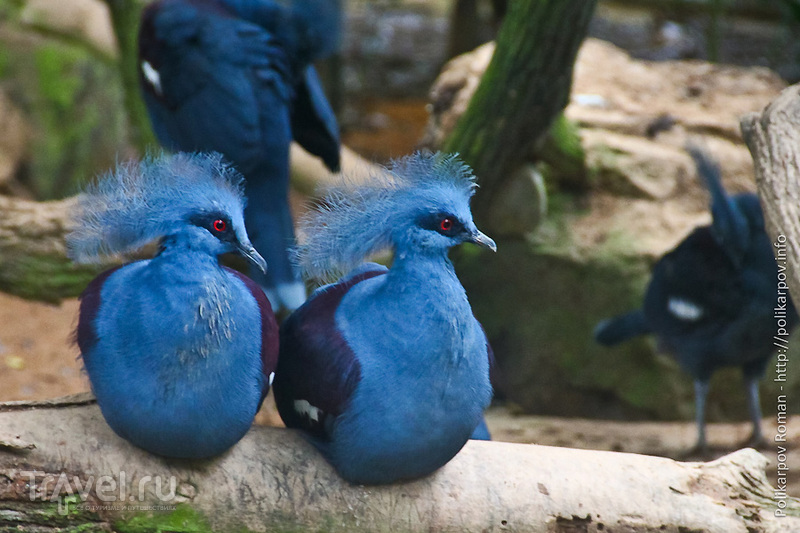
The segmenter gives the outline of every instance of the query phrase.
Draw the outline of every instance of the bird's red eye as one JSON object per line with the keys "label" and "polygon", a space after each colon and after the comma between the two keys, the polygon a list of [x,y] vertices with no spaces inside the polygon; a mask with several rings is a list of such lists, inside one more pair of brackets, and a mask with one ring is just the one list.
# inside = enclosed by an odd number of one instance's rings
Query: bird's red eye
{"label": "bird's red eye", "polygon": [[447,218],[442,219],[440,223],[440,227],[442,231],[446,232],[451,230],[453,226],[453,221],[451,218],[447,217]]}
{"label": "bird's red eye", "polygon": [[218,219],[213,222],[213,227],[215,231],[219,232],[223,232],[227,229],[227,225],[226,221],[221,219]]}

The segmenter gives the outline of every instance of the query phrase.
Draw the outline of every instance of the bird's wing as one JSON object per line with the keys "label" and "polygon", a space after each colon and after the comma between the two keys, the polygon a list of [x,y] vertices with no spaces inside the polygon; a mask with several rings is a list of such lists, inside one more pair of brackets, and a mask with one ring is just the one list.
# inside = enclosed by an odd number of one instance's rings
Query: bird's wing
{"label": "bird's wing", "polygon": [[711,197],[712,226],[715,238],[736,264],[741,264],[744,255],[748,247],[750,237],[747,219],[730,196],[726,192],[722,185],[720,167],[703,150],[690,145],[687,149],[694,160],[698,174],[702,179],[710,193]]}
{"label": "bird's wing", "polygon": [[199,7],[187,2],[155,2],[144,11],[139,35],[140,69],[140,82],[154,129],[162,144],[173,150],[219,151],[239,165],[245,164],[263,151],[262,114],[284,112],[291,97],[287,81],[290,77],[288,57],[272,34],[255,24],[235,17],[221,8]]}
{"label": "bird's wing", "polygon": [[643,309],[648,324],[658,336],[678,336],[709,335],[737,319],[747,305],[747,292],[743,285],[741,273],[738,267],[734,265],[721,245],[717,241],[710,227],[706,226],[696,229],[673,250],[664,256],[656,265],[646,293]]}
{"label": "bird's wing", "polygon": [[279,332],[277,323],[269,301],[261,287],[247,276],[231,268],[222,267],[227,271],[239,279],[247,288],[253,296],[261,314],[261,350],[262,372],[264,379],[260,404],[264,400],[274,379],[279,352]]}
{"label": "bird's wing", "polygon": [[298,63],[306,64],[331,55],[339,48],[342,16],[341,0],[293,0],[289,2],[278,0],[256,0],[246,3],[240,3],[238,9],[240,16],[259,25],[279,38]]}
{"label": "bird's wing", "polygon": [[360,363],[336,326],[335,313],[344,295],[357,283],[387,273],[387,268],[376,265],[362,268],[338,282],[321,288],[314,292],[306,303],[293,313],[282,325],[280,354],[274,387],[276,401],[281,417],[288,427],[303,428],[323,442],[328,439],[335,418],[343,412],[360,379]]}
{"label": "bird's wing", "polygon": [[74,339],[79,348],[81,353],[84,358],[89,357],[92,349],[98,341],[98,337],[95,325],[95,320],[102,301],[101,296],[102,287],[109,276],[118,270],[122,266],[117,266],[102,273],[92,280],[80,296],[80,305],[78,325],[75,332]]}
{"label": "bird's wing", "polygon": [[321,158],[329,169],[334,172],[339,171],[340,157],[340,140],[338,124],[335,116],[326,98],[315,70],[313,66],[309,66],[306,71],[300,83],[296,87],[291,116],[292,124],[292,133],[295,140],[309,152]]}

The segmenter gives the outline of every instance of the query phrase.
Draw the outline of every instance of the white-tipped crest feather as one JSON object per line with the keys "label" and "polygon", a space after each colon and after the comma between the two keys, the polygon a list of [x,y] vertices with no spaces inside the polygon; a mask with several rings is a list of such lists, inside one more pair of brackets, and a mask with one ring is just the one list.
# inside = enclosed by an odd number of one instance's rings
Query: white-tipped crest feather
{"label": "white-tipped crest feather", "polygon": [[394,161],[386,172],[373,174],[367,181],[353,182],[343,176],[341,185],[328,188],[322,200],[311,213],[301,221],[301,234],[305,236],[304,242],[296,248],[296,260],[308,277],[325,280],[336,277],[349,271],[371,256],[393,247],[392,234],[397,225],[410,222],[411,213],[430,198],[438,198],[445,194],[458,196],[467,202],[477,188],[471,169],[455,155],[416,153],[410,156]]}
{"label": "white-tipped crest feather", "polygon": [[243,181],[241,175],[222,161],[222,156],[216,153],[206,154],[179,153],[174,155],[150,154],[141,161],[132,161],[119,164],[115,170],[105,174],[95,183],[87,187],[79,202],[74,228],[67,238],[69,254],[75,262],[95,262],[106,256],[133,251],[156,239],[176,232],[189,223],[187,219],[190,213],[201,211],[241,212],[244,206]]}

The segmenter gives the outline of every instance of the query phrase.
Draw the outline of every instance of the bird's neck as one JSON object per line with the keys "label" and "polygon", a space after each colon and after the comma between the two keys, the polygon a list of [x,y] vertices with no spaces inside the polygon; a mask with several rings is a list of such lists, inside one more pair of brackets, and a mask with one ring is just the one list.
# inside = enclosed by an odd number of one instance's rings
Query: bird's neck
{"label": "bird's neck", "polygon": [[457,277],[454,268],[445,251],[438,253],[405,253],[397,252],[387,278],[387,287],[395,288],[399,294],[405,293],[409,287],[416,289],[420,287],[428,287],[437,292],[441,290],[462,294],[464,290]]}
{"label": "bird's neck", "polygon": [[216,272],[221,270],[217,256],[185,236],[179,234],[166,237],[161,241],[159,253],[152,260],[154,265],[163,264],[169,264],[181,268],[185,268],[185,275],[190,276],[193,272],[200,273]]}
{"label": "bird's neck", "polygon": [[446,251],[434,251],[426,253],[421,253],[415,250],[411,252],[399,249],[395,253],[393,264],[390,272],[410,276],[438,277],[440,275],[455,275],[454,268],[447,255]]}

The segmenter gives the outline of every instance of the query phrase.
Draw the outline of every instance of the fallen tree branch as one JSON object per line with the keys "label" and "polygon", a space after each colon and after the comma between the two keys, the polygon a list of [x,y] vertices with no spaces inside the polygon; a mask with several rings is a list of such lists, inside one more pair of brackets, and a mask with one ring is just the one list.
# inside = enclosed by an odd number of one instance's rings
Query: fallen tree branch
{"label": "fallen tree branch", "polygon": [[78,295],[99,270],[98,266],[75,265],[67,258],[64,238],[70,227],[70,213],[76,203],[74,198],[51,202],[37,202],[4,196],[0,196],[0,212],[4,214],[0,219],[0,291],[28,298],[51,302],[56,302],[65,297]]}
{"label": "fallen tree branch", "polygon": [[785,257],[778,256],[779,264],[787,267],[785,272],[794,302],[800,302],[800,84],[786,88],[762,113],[752,113],[742,117],[741,126],[744,139],[753,157],[757,186],[764,210],[768,230],[774,242],[785,241]]}
{"label": "fallen tree branch", "polygon": [[776,504],[765,474],[766,458],[752,449],[742,450],[710,463],[681,463],[666,459],[639,455],[492,442],[471,441],[454,460],[432,476],[415,482],[381,487],[352,486],[341,480],[309,444],[291,430],[255,426],[240,443],[220,458],[204,461],[169,461],[142,452],[116,436],[104,422],[96,405],[86,405],[86,400],[70,398],[64,403],[0,406],[0,530],[38,531],[45,525],[67,531],[348,531],[426,531],[449,532],[480,531],[570,532],[575,531],[713,531],[737,533],[800,531],[800,501],[788,498],[784,517],[775,517]]}
{"label": "fallen tree branch", "polygon": [[[71,213],[75,205],[75,198],[49,202],[38,202],[0,195],[0,212],[4,213],[0,221],[0,291],[31,299],[53,302],[79,295],[93,277],[113,263],[101,265],[74,265],[66,255],[65,237],[71,226]],[[303,194],[310,195],[314,193],[317,186],[332,183],[333,177],[320,160],[297,147],[292,148],[292,172],[293,186]],[[344,146],[342,152],[342,168],[351,179],[359,180],[371,173],[380,172],[380,168],[368,162]]]}

